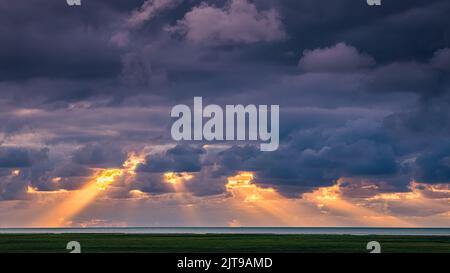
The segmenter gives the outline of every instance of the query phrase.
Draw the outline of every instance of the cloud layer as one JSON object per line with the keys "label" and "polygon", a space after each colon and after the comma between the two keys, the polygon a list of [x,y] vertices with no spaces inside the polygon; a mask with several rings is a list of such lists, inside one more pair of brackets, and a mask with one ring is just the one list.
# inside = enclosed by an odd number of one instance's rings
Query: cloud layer
{"label": "cloud layer", "polygon": [[[92,183],[107,169],[121,174],[113,178],[112,186],[94,203],[92,211],[80,212],[78,222],[88,222],[97,217],[122,223],[127,221],[118,208],[135,207],[136,215],[144,216],[147,209],[166,211],[168,216],[157,214],[128,222],[136,225],[167,224],[186,224],[175,221],[177,208],[195,207],[211,218],[200,223],[246,223],[241,219],[234,219],[232,209],[238,205],[254,207],[258,198],[282,200],[313,215],[328,215],[315,224],[365,224],[356,219],[390,216],[421,225],[428,222],[437,225],[449,225],[450,137],[450,57],[449,2],[442,0],[383,3],[383,9],[373,9],[364,3],[343,3],[337,0],[324,4],[314,0],[291,1],[270,1],[231,0],[221,1],[136,0],[130,1],[86,1],[77,9],[70,8],[62,1],[44,0],[37,13],[35,6],[18,2],[0,3],[0,211],[1,226],[26,225],[34,209],[42,212]],[[176,143],[170,137],[170,107],[180,103],[191,105],[193,96],[202,96],[205,104],[280,104],[280,148],[274,152],[260,152],[257,144],[248,142]],[[252,172],[251,185],[241,188],[230,187],[229,180],[242,172]],[[361,215],[343,216],[339,209],[323,201],[332,199]],[[16,223],[10,213],[15,210],[21,214]],[[226,203],[217,215],[211,212],[220,207],[221,202]],[[130,154],[140,158],[130,163]],[[247,224],[262,224],[254,219]],[[274,218],[264,218],[269,224]]]}

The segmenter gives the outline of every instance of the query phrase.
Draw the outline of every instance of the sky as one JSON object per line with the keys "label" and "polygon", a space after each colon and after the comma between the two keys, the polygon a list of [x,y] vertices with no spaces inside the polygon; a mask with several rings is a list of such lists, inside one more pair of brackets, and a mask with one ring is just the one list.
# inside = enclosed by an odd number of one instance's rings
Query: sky
{"label": "sky", "polygon": [[[410,1],[383,0],[381,6],[370,6],[363,0],[342,1],[338,0],[82,0],[82,6],[68,6],[65,0],[14,1],[0,0],[0,227],[179,226],[319,226],[450,227],[450,18],[450,2],[446,0]],[[194,96],[202,96],[204,104],[280,105],[280,146],[275,152],[260,151],[258,143],[247,141],[174,141],[171,136],[171,108],[178,104],[192,105]]]}

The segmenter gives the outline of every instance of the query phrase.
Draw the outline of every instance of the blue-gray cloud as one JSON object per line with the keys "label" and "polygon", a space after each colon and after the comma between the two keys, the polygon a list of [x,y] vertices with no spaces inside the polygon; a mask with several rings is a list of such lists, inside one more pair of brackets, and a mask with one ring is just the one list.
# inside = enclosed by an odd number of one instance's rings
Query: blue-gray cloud
{"label": "blue-gray cloud", "polygon": [[[92,173],[92,167],[120,167],[127,152],[154,145],[175,146],[170,137],[170,108],[177,103],[191,104],[193,96],[202,95],[206,103],[229,104],[281,104],[281,141],[279,151],[263,154],[251,145],[236,146],[215,154],[198,146],[179,145],[166,151],[150,154],[139,168],[135,187],[147,192],[164,193],[172,190],[161,180],[160,174],[168,171],[198,173],[185,187],[198,196],[224,192],[225,177],[241,170],[255,171],[257,183],[274,186],[287,195],[333,184],[338,178],[363,179],[389,184],[382,189],[405,189],[412,178],[427,183],[448,183],[447,158],[450,154],[445,145],[450,133],[449,27],[450,2],[443,0],[398,2],[386,0],[382,9],[369,8],[364,1],[353,3],[331,0],[326,3],[311,0],[255,1],[216,1],[206,4],[199,0],[187,1],[87,1],[78,9],[69,9],[65,1],[39,1],[40,11],[36,12],[35,4],[10,2],[0,12],[0,138],[7,146],[0,146],[1,195],[6,199],[23,198],[28,185],[44,190],[79,188]],[[26,148],[31,145],[50,147],[48,152]],[[21,169],[21,176],[10,177],[12,167]],[[61,179],[57,185],[51,181],[56,176]]]}
{"label": "blue-gray cloud", "polygon": [[137,170],[141,172],[151,172],[155,173],[170,172],[197,172],[201,170],[200,156],[205,153],[205,149],[183,145],[177,145],[176,147],[169,149],[165,153],[159,154],[151,154],[146,157],[146,162],[138,166]]}

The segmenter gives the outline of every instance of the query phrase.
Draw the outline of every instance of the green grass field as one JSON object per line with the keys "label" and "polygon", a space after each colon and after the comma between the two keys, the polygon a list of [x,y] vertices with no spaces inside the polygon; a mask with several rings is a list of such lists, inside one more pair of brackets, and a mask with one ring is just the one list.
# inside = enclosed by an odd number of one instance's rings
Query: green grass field
{"label": "green grass field", "polygon": [[374,240],[380,242],[383,253],[413,252],[430,253],[450,253],[450,237],[441,236],[362,236],[340,235],[246,235],[242,234],[236,235],[220,235],[216,234],[200,235],[193,235],[185,234],[181,235],[141,234],[132,235],[128,234],[25,234],[18,235],[8,234],[0,234],[0,252],[69,252],[66,248],[66,244],[70,241],[80,241],[83,253],[96,252],[138,252],[161,253],[179,253],[206,252],[227,253],[232,252],[249,253],[256,252],[273,253],[277,252],[312,253],[322,253],[333,252],[337,253],[358,252],[367,252],[366,247],[367,242]]}

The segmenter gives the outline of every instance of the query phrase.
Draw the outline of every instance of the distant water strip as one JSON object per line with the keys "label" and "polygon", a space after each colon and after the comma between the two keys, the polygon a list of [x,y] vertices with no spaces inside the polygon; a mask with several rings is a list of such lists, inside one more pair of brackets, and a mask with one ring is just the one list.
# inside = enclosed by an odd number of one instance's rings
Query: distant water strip
{"label": "distant water strip", "polygon": [[300,235],[304,234],[315,235],[399,235],[432,236],[450,236],[450,228],[352,228],[341,227],[337,228],[307,228],[277,227],[185,227],[104,227],[90,227],[88,228],[0,228],[0,234],[60,234],[67,233],[71,234],[82,233],[89,233],[94,234],[98,233],[111,234],[281,234],[296,234]]}

